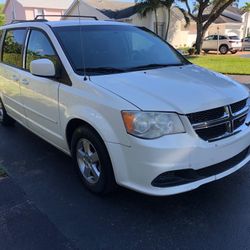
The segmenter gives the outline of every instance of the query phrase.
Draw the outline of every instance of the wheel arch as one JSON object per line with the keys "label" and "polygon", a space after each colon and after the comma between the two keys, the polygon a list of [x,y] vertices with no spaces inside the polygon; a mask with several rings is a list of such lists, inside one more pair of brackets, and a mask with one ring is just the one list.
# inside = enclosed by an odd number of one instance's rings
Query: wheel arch
{"label": "wheel arch", "polygon": [[229,51],[229,47],[228,44],[224,44],[224,43],[220,45],[219,49],[222,49],[220,48],[224,46],[228,48]]}
{"label": "wheel arch", "polygon": [[104,140],[98,131],[89,123],[82,119],[78,118],[72,118],[67,124],[65,133],[68,146],[71,151],[71,141],[74,131],[81,126],[86,126],[88,127],[96,133],[101,139],[104,143]]}

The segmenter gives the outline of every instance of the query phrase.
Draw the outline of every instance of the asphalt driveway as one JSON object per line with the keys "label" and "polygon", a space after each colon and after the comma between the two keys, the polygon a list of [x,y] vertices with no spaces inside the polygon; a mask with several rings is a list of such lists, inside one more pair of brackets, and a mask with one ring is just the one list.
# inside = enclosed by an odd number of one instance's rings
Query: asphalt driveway
{"label": "asphalt driveway", "polygon": [[[180,195],[169,197],[156,198],[142,195],[122,188],[112,195],[102,198],[93,195],[85,190],[72,167],[70,158],[19,125],[14,128],[7,129],[0,126],[0,164],[4,166],[11,178],[25,193],[27,198],[54,227],[61,234],[59,238],[78,249],[223,249],[250,249],[250,166],[247,166],[237,173],[223,180],[205,186],[195,191]],[[19,243],[18,250],[34,248],[27,248],[27,241],[31,239],[29,234],[21,234],[26,244]],[[7,241],[5,249],[13,249],[4,236],[0,228],[0,242]],[[52,250],[54,241],[58,241],[58,235],[53,239],[53,235],[49,238]],[[1,188],[0,193],[1,198],[6,191]],[[0,222],[0,227],[4,226]]]}

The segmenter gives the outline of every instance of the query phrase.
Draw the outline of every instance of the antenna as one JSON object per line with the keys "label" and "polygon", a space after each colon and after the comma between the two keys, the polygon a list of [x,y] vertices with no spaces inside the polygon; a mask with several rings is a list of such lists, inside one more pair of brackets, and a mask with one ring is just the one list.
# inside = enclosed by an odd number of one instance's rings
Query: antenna
{"label": "antenna", "polygon": [[79,17],[78,16],[79,24],[80,38],[81,48],[82,54],[81,58],[84,74],[84,80],[85,82],[88,78],[87,77],[86,71],[86,67],[84,57],[84,52],[83,37],[83,33],[81,24],[80,9],[80,1],[82,0],[77,0],[78,15]]}

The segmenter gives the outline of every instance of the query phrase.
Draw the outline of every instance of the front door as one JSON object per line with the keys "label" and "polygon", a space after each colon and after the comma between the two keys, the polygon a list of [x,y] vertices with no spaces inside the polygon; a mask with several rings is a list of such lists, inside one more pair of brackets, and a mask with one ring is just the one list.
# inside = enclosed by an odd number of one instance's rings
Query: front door
{"label": "front door", "polygon": [[20,81],[21,90],[21,94],[23,101],[27,118],[27,124],[33,131],[38,133],[39,135],[56,144],[60,144],[62,138],[61,136],[58,103],[58,94],[60,83],[55,79],[43,77],[35,76],[30,73],[30,63],[34,60],[44,58],[50,59],[54,63],[56,68],[59,66],[59,59],[46,34],[42,31],[34,29],[30,31],[25,57],[25,66],[26,72],[22,74]]}

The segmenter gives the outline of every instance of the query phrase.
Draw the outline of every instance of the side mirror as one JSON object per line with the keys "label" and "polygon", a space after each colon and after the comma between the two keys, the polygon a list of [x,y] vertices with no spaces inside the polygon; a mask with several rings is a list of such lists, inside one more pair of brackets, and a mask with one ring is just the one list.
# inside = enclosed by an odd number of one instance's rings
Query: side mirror
{"label": "side mirror", "polygon": [[56,74],[55,66],[53,62],[51,60],[47,59],[39,59],[32,61],[30,65],[30,70],[33,75],[44,77],[54,77]]}

